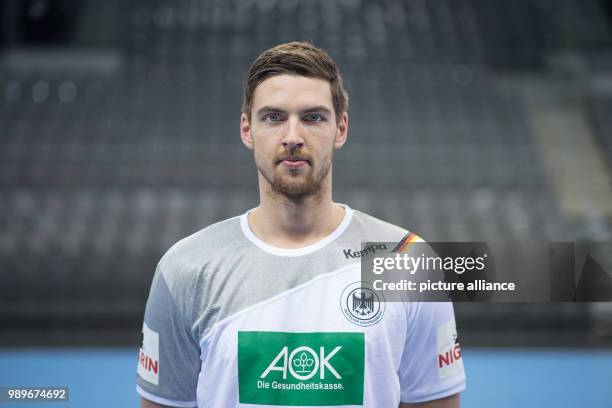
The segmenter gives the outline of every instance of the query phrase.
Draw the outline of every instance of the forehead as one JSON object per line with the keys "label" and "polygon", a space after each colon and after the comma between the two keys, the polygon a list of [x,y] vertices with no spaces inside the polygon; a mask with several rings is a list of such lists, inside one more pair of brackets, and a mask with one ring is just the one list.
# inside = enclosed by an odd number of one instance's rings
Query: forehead
{"label": "forehead", "polygon": [[285,74],[281,74],[268,78],[258,85],[253,96],[252,109],[256,110],[261,107],[266,106],[276,107],[290,110],[293,109],[303,109],[312,106],[324,106],[333,112],[333,107],[330,83],[324,79]]}

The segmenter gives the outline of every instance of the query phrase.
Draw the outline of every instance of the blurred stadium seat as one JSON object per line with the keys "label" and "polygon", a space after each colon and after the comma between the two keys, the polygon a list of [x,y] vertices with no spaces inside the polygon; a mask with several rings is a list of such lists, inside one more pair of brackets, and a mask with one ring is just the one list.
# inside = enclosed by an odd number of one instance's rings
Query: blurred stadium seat
{"label": "blurred stadium seat", "polygon": [[[351,99],[350,143],[337,154],[334,179],[337,200],[415,231],[429,241],[490,240],[611,240],[612,214],[586,214],[581,218],[564,215],[540,149],[521,88],[507,85],[526,73],[537,82],[556,80],[564,87],[581,89],[580,100],[593,132],[578,137],[591,138],[605,159],[608,180],[612,173],[612,91],[588,88],[590,78],[606,76],[606,70],[591,62],[611,57],[612,29],[609,3],[602,0],[521,0],[503,3],[483,0],[332,0],[305,2],[286,0],[112,1],[103,6],[94,1],[64,2],[71,24],[59,26],[42,7],[60,6],[50,1],[6,1],[0,6],[5,24],[0,72],[0,325],[6,332],[46,328],[126,331],[116,341],[130,343],[138,336],[143,307],[156,262],[171,243],[215,221],[240,213],[257,203],[256,177],[252,159],[237,137],[242,80],[252,59],[263,49],[280,42],[303,38],[327,49],[341,67]],[[459,319],[471,340],[498,344],[521,341],[525,333],[547,331],[561,343],[591,341],[577,336],[593,325],[589,305],[460,305],[456,305]],[[558,71],[548,63],[551,57],[570,50],[586,67],[579,78]],[[41,42],[36,30],[43,20],[47,30],[60,30],[51,44]],[[479,336],[487,328],[491,332],[486,341]]]}

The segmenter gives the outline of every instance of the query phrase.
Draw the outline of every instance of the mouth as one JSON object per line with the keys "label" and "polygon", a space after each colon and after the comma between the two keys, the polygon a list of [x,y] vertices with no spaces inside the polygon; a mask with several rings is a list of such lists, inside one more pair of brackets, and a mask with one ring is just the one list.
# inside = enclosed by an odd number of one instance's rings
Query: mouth
{"label": "mouth", "polygon": [[306,164],[310,164],[311,163],[307,160],[301,157],[297,156],[287,156],[283,158],[278,162],[278,163],[290,168],[299,168],[305,166]]}

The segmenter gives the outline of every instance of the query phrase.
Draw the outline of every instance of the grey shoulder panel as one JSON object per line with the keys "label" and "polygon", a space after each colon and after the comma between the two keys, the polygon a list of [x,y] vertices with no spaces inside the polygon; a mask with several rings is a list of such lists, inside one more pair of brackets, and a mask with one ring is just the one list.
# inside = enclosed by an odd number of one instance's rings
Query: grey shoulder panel
{"label": "grey shoulder panel", "polygon": [[[177,306],[163,276],[161,269],[158,265],[151,287],[145,311],[144,323],[154,334],[155,338],[149,338],[154,344],[152,349],[147,351],[153,359],[159,363],[156,367],[157,381],[152,382],[145,376],[138,375],[137,383],[142,389],[156,396],[171,400],[188,402],[190,403],[196,400],[195,392],[199,370],[199,344]],[[143,336],[151,335],[143,330]],[[143,338],[143,347],[147,339]]]}
{"label": "grey shoulder panel", "polygon": [[361,240],[387,242],[397,242],[410,232],[405,229],[354,209],[354,221],[352,227],[358,231],[357,234],[362,237],[365,237]]}
{"label": "grey shoulder panel", "polygon": [[227,247],[228,243],[236,244],[234,241],[237,237],[242,235],[240,228],[240,217],[234,217],[213,224],[194,233],[180,240],[176,243],[165,253],[160,262],[165,265],[165,268],[171,269],[179,264],[192,263],[200,263],[206,260],[206,258],[216,253],[217,250]]}
{"label": "grey shoulder panel", "polygon": [[196,323],[201,317],[202,310],[210,298],[210,294],[212,290],[210,275],[214,273],[221,260],[229,260],[237,253],[250,245],[240,229],[240,217],[234,217],[211,225],[179,241],[170,248],[159,262],[164,278],[180,312],[192,326],[194,336],[198,337],[200,333]]}

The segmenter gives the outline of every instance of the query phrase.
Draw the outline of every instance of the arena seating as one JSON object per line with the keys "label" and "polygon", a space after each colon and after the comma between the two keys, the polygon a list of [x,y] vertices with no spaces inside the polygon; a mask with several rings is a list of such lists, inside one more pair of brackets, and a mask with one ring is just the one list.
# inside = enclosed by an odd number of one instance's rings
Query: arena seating
{"label": "arena seating", "polygon": [[[522,100],[499,80],[507,73],[527,70],[546,76],[545,57],[561,48],[585,49],[610,46],[610,27],[601,2],[522,0],[494,6],[486,0],[399,1],[344,0],[301,2],[292,0],[176,1],[134,1],[117,6],[129,17],[121,28],[122,43],[112,45],[121,55],[121,66],[111,74],[65,73],[34,66],[22,70],[0,67],[0,278],[0,324],[20,329],[54,325],[58,327],[82,327],[83,318],[98,327],[111,326],[137,330],[156,261],[173,242],[213,222],[243,212],[257,203],[256,176],[251,154],[239,143],[238,130],[242,80],[250,62],[260,50],[282,41],[306,38],[327,49],[342,69],[351,100],[349,144],[335,155],[334,174],[337,200],[410,229],[432,241],[540,239],[571,240],[584,236],[585,225],[562,217],[538,153]],[[458,312],[467,326],[482,328],[499,321],[530,331],[544,314],[558,327],[583,327],[588,316],[585,306],[569,307],[559,320],[559,308],[531,305],[519,308],[503,305],[488,314],[480,308],[458,305]],[[600,135],[598,141],[612,164],[612,100],[594,98],[590,107]],[[589,221],[605,236],[612,236],[612,222],[604,218]]]}

